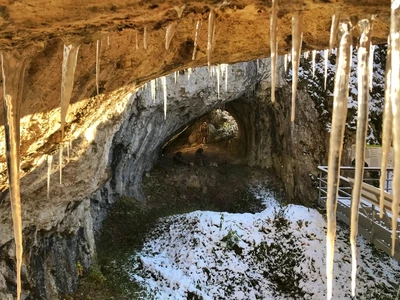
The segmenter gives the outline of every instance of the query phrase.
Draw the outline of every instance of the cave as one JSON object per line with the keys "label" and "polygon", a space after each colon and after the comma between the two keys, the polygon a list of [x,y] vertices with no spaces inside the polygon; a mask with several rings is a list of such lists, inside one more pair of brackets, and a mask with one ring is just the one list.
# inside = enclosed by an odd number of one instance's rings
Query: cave
{"label": "cave", "polygon": [[[290,123],[290,101],[292,89],[285,79],[283,57],[279,58],[276,87],[276,102],[271,102],[271,56],[269,25],[272,3],[264,1],[234,1],[219,3],[212,1],[151,1],[115,1],[111,4],[105,0],[79,2],[34,0],[23,3],[15,1],[0,5],[0,47],[4,73],[14,75],[2,77],[1,94],[11,91],[20,100],[16,114],[20,128],[20,166],[23,246],[22,299],[58,299],[76,290],[81,272],[89,270],[96,258],[96,241],[110,209],[121,196],[131,197],[143,202],[146,197],[142,185],[143,176],[151,170],[163,154],[176,152],[169,141],[187,127],[193,125],[210,111],[224,108],[237,122],[238,138],[226,146],[235,149],[235,156],[249,166],[271,169],[282,182],[287,199],[292,202],[313,205],[317,195],[315,188],[316,165],[327,163],[328,134],[313,100],[301,85],[297,92],[297,114],[294,123]],[[291,20],[293,11],[303,11],[303,52],[330,48],[330,29],[333,15],[340,9],[344,21],[354,22],[374,16],[371,38],[374,44],[386,44],[390,26],[390,6],[384,1],[339,1],[334,3],[308,0],[303,2],[280,1],[278,18],[278,55],[284,55],[291,51],[293,41]],[[17,293],[17,266],[6,153],[6,111],[0,111],[0,142],[0,299],[12,299]],[[60,106],[60,93],[65,87],[62,77],[66,49],[70,46],[76,48],[76,66],[70,100],[63,121]],[[228,75],[228,89],[211,74],[210,67],[224,64]],[[215,39],[211,54],[208,48],[208,20],[215,12]],[[354,140],[349,139],[344,142],[344,158]],[[359,34],[354,30],[354,46]]]}
{"label": "cave", "polygon": [[236,120],[227,110],[218,108],[207,113],[186,126],[185,128],[173,136],[163,147],[163,155],[171,157],[180,152],[184,157],[191,157],[189,161],[183,157],[182,163],[191,165],[193,162],[194,154],[199,148],[203,149],[206,159],[216,163],[226,163],[229,161],[234,161],[236,157],[239,158],[245,156],[244,152],[245,148],[241,142],[242,139],[245,140],[244,133],[239,131],[238,125]]}

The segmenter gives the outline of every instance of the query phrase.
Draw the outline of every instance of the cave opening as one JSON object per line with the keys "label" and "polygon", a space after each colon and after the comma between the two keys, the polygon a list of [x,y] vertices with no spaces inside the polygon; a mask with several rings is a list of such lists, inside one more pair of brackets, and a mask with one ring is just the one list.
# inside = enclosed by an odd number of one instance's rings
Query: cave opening
{"label": "cave opening", "polygon": [[224,106],[210,111],[197,118],[186,125],[173,136],[162,148],[162,159],[171,161],[175,166],[181,165],[212,166],[230,163],[241,163],[246,154],[242,141],[243,134],[239,129],[238,123],[234,116],[230,114]]}

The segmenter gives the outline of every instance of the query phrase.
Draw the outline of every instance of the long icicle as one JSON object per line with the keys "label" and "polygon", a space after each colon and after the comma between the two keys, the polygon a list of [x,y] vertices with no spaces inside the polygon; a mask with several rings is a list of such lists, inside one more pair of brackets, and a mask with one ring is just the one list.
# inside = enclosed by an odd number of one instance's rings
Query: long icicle
{"label": "long icicle", "polygon": [[137,30],[135,30],[135,49],[138,50],[139,49],[138,38]]}
{"label": "long icicle", "polygon": [[391,0],[391,13],[390,36],[391,41],[390,45],[391,53],[391,96],[393,120],[393,135],[394,157],[395,166],[394,171],[393,183],[392,222],[392,257],[395,252],[395,245],[397,237],[397,227],[399,210],[400,190],[400,169],[398,165],[400,161],[400,87],[398,83],[400,82],[400,7],[400,1],[396,0]]}
{"label": "long icicle", "polygon": [[278,46],[277,39],[277,22],[278,0],[272,0],[272,8],[270,18],[270,34],[271,68],[271,100],[273,104],[275,101],[276,75],[277,61]]}
{"label": "long icicle", "polygon": [[146,51],[147,49],[147,27],[144,27],[143,43],[143,47]]}
{"label": "long icicle", "polygon": [[295,119],[295,108],[297,88],[299,67],[302,42],[302,36],[303,34],[302,29],[302,25],[303,19],[302,12],[297,11],[293,14],[292,21],[292,72],[293,76],[292,81],[292,97],[291,120],[292,124]]}
{"label": "long icicle", "polygon": [[332,17],[332,20],[330,32],[329,47],[329,51],[328,56],[332,55],[331,54],[331,52],[335,45],[336,41],[339,23],[340,17],[340,13],[336,12]]}
{"label": "long icicle", "polygon": [[372,91],[373,83],[373,75],[374,57],[375,45],[372,45],[371,43],[370,48],[369,65],[370,78],[369,87],[370,91]]}
{"label": "long icicle", "polygon": [[200,29],[201,21],[202,20],[197,20],[195,30],[194,49],[193,47],[192,61],[193,60],[195,60],[196,56],[197,47],[197,43]]}
{"label": "long icicle", "polygon": [[216,14],[214,9],[211,9],[209,14],[208,23],[208,34],[207,53],[207,57],[208,65],[209,69],[211,65],[211,58],[213,50],[214,45],[215,25],[215,20]]}
{"label": "long icicle", "polygon": [[63,58],[62,72],[61,93],[61,100],[60,104],[61,110],[61,131],[60,154],[60,185],[62,182],[62,152],[64,137],[64,129],[65,121],[72,93],[73,87],[74,77],[78,53],[80,45],[70,44],[72,45],[64,45]]}
{"label": "long icicle", "polygon": [[166,119],[167,113],[167,91],[166,80],[166,76],[164,76],[161,78],[163,90],[164,102],[164,120]]}
{"label": "long icicle", "polygon": [[312,74],[314,78],[315,76],[315,66],[316,54],[316,50],[313,50],[312,53]]}
{"label": "long icicle", "polygon": [[392,124],[393,120],[391,102],[390,94],[391,88],[391,47],[390,36],[388,39],[388,46],[386,62],[385,79],[385,85],[384,108],[383,116],[382,137],[382,157],[381,164],[380,187],[380,218],[383,218],[384,204],[384,196],[387,171],[388,159],[391,145],[392,135]]}
{"label": "long icicle", "polygon": [[50,197],[50,182],[51,176],[52,164],[53,156],[51,155],[47,155],[47,164],[48,168],[47,173],[47,199],[51,198]]}
{"label": "long icicle", "polygon": [[340,42],[340,47],[338,55],[338,65],[336,73],[334,91],[334,99],[332,119],[332,127],[330,136],[328,166],[328,182],[326,206],[327,208],[327,257],[326,262],[327,284],[327,299],[330,300],[332,296],[334,248],[336,233],[336,215],[338,188],[343,140],[346,121],[350,71],[350,47],[352,40],[351,33],[347,22],[340,25],[340,31],[342,35]]}
{"label": "long icicle", "polygon": [[324,88],[326,91],[327,83],[327,78],[328,62],[329,51],[330,50],[326,49],[324,51]]}
{"label": "long icicle", "polygon": [[221,98],[220,97],[219,94],[220,96],[220,65],[216,66],[216,71],[217,87],[217,99]]}
{"label": "long icicle", "polygon": [[29,63],[27,57],[23,57],[17,52],[8,53],[4,52],[0,55],[1,61],[3,84],[3,95],[4,121],[7,166],[10,198],[13,223],[16,261],[17,300],[20,300],[21,288],[21,272],[23,248],[22,233],[21,201],[20,196],[20,105],[22,101],[23,86],[26,66]]}
{"label": "long icicle", "polygon": [[165,46],[166,50],[168,50],[170,46],[170,44],[175,33],[177,23],[175,22],[173,22],[169,24],[166,30]]}
{"label": "long icicle", "polygon": [[99,40],[97,40],[96,45],[96,87],[97,95],[99,95],[99,82],[100,64],[100,53],[101,41]]}
{"label": "long icicle", "polygon": [[369,59],[371,28],[370,23],[368,19],[364,19],[358,22],[361,34],[358,52],[357,78],[358,82],[358,104],[357,121],[356,144],[355,173],[354,186],[352,191],[351,212],[351,229],[350,238],[352,257],[352,283],[351,285],[352,297],[355,297],[356,283],[357,261],[357,248],[356,241],[358,230],[359,209],[361,193],[361,186],[363,179],[364,169],[366,136],[368,125],[369,103],[369,93],[368,89],[369,83],[369,67],[368,69]]}

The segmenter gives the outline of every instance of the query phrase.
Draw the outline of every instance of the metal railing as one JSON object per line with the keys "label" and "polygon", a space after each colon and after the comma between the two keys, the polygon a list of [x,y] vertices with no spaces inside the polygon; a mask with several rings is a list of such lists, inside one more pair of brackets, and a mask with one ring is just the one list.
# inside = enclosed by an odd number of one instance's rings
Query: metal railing
{"label": "metal railing", "polygon": [[[380,192],[379,188],[380,168],[368,167],[364,167],[364,181],[367,185],[363,184],[362,191],[366,198],[361,197],[359,212],[359,233],[380,249],[391,255],[391,234],[392,216],[391,211],[387,212],[385,208],[383,212],[384,216],[383,219],[379,218],[379,196]],[[354,177],[355,167],[340,167],[340,172],[338,192],[337,211],[337,218],[349,225],[351,217],[351,205],[352,187],[354,183]],[[318,190],[319,192],[319,205],[326,208],[327,189],[327,185],[328,166],[319,166]],[[393,168],[387,168],[385,187],[385,200],[391,203],[392,195],[392,188]],[[397,238],[396,245],[396,252],[394,256],[397,260],[400,260],[400,244]]]}
{"label": "metal railing", "polygon": [[[351,200],[351,195],[352,187],[348,179],[349,178],[354,178],[355,167],[340,166],[339,188],[338,195],[341,198]],[[326,200],[327,190],[327,182],[328,166],[318,166],[319,174],[319,179],[318,177],[319,184],[318,188],[319,194],[319,201]],[[380,168],[374,167],[364,167],[364,177],[363,182],[367,183],[379,188],[379,180],[381,171]],[[391,194],[392,192],[393,168],[388,168],[386,172],[385,191]]]}

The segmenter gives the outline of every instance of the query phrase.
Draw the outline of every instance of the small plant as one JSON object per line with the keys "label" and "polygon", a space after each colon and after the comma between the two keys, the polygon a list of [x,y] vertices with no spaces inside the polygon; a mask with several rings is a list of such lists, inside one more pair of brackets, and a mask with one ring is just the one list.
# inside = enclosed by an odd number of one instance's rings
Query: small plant
{"label": "small plant", "polygon": [[226,243],[226,246],[228,250],[233,250],[236,254],[241,255],[242,251],[242,249],[238,244],[240,237],[237,232],[236,230],[229,229],[228,234],[221,240]]}
{"label": "small plant", "polygon": [[274,216],[273,225],[278,229],[284,229],[288,227],[289,223],[288,219],[286,217],[287,210],[287,206],[279,206],[279,208],[278,209],[274,208]]}
{"label": "small plant", "polygon": [[222,228],[224,219],[224,215],[222,212],[220,215],[220,226],[219,227],[221,232]]}
{"label": "small plant", "polygon": [[79,277],[83,276],[83,268],[82,264],[78,261],[76,264],[76,268],[77,274]]}

